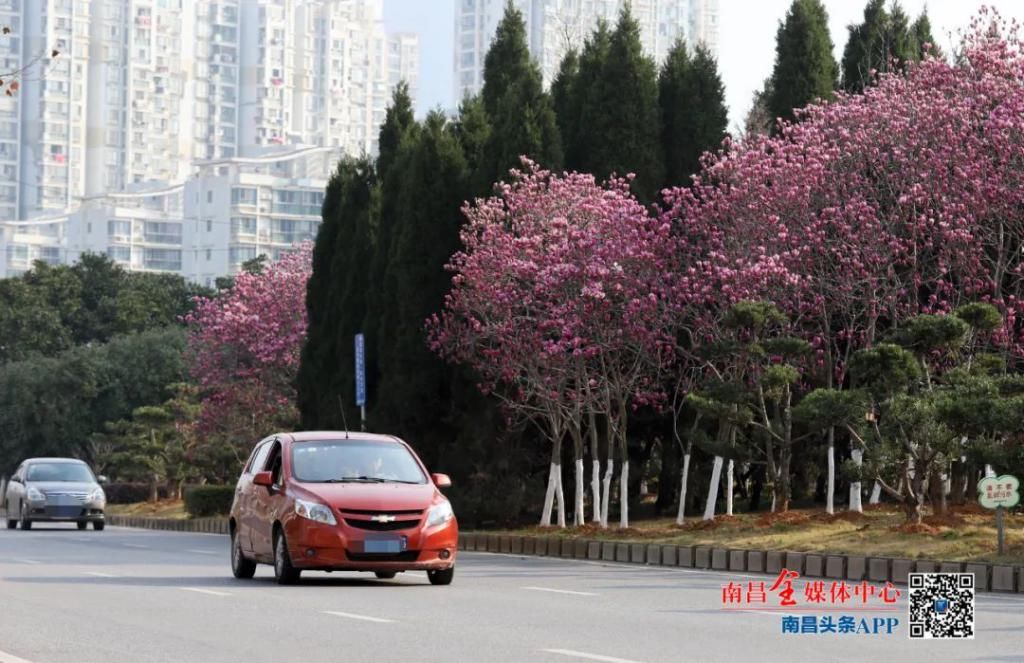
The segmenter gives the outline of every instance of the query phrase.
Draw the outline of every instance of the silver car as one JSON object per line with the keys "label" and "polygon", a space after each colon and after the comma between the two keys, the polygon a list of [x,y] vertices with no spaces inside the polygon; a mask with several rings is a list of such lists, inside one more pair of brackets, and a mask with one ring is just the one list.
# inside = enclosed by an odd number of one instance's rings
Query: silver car
{"label": "silver car", "polygon": [[8,483],[4,502],[8,529],[15,529],[19,524],[24,531],[30,529],[33,522],[76,522],[79,530],[84,530],[91,521],[95,530],[103,530],[105,524],[104,515],[106,497],[100,483],[105,481],[104,477],[96,477],[87,464],[79,460],[64,458],[36,458],[26,460],[20,465]]}

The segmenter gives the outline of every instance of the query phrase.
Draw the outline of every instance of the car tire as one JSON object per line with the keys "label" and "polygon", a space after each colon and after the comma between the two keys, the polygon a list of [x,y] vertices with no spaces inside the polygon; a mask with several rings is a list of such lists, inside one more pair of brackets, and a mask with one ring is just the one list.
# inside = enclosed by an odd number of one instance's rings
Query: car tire
{"label": "car tire", "polygon": [[20,510],[20,522],[19,522],[21,530],[30,530],[32,526],[32,522],[27,516],[25,505],[21,503]]}
{"label": "car tire", "polygon": [[86,530],[88,525],[89,524],[85,521],[79,521],[76,523],[78,531],[79,530]]}
{"label": "car tire", "polygon": [[274,565],[275,579],[279,585],[288,585],[293,584],[300,578],[301,571],[293,567],[288,553],[286,537],[283,531],[277,530],[274,540]]}
{"label": "car tire", "polygon": [[451,585],[454,576],[455,568],[453,565],[452,567],[442,570],[428,570],[427,575],[429,580],[432,585]]}
{"label": "car tire", "polygon": [[231,565],[233,576],[237,579],[250,579],[254,577],[257,564],[244,556],[236,532],[232,530],[231,537]]}
{"label": "car tire", "polygon": [[105,528],[105,521],[94,521],[93,524],[93,529],[96,531],[103,531]]}
{"label": "car tire", "polygon": [[6,526],[8,530],[16,529],[18,524],[18,520],[10,518],[11,510],[9,504],[5,504]]}
{"label": "car tire", "polygon": [[398,572],[392,571],[378,571],[374,573],[378,579],[387,580],[395,578]]}

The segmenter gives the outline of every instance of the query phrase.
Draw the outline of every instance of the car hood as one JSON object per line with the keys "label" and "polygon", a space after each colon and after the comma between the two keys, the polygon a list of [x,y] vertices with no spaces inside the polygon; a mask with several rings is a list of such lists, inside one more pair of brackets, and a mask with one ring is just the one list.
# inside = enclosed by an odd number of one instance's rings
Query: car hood
{"label": "car hood", "polygon": [[322,500],[335,509],[343,509],[385,511],[424,510],[432,504],[437,489],[431,484],[367,483],[340,483],[338,484],[303,484],[302,488]]}
{"label": "car hood", "polygon": [[100,486],[92,482],[77,482],[55,481],[28,481],[27,486],[33,487],[45,493],[50,492],[91,492]]}

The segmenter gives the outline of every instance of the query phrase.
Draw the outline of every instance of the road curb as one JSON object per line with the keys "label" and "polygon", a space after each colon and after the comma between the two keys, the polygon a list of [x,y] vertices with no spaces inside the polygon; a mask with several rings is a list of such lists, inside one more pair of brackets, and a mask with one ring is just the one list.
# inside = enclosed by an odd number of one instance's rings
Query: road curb
{"label": "road curb", "polygon": [[[468,551],[568,558],[660,567],[693,567],[725,573],[765,573],[775,576],[784,565],[807,576],[855,580],[868,578],[872,581],[906,585],[908,572],[967,572],[975,575],[977,591],[1000,593],[1024,593],[1024,565],[1015,565],[903,559],[786,551],[725,549],[706,546],[680,546],[669,544],[643,544],[632,541],[577,539],[549,536],[518,536],[471,531],[459,533],[458,549]],[[166,519],[107,514],[106,521],[111,526],[194,533],[228,534],[228,518]]]}

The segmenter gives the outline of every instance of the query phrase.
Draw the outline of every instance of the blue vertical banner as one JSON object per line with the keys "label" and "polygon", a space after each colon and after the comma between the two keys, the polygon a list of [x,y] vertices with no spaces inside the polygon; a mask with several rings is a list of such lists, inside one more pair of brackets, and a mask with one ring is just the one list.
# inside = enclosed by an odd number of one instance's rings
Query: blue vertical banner
{"label": "blue vertical banner", "polygon": [[366,402],[365,362],[364,335],[360,333],[355,335],[355,368],[356,406],[363,407]]}

